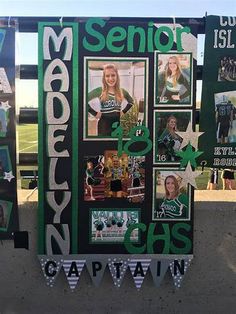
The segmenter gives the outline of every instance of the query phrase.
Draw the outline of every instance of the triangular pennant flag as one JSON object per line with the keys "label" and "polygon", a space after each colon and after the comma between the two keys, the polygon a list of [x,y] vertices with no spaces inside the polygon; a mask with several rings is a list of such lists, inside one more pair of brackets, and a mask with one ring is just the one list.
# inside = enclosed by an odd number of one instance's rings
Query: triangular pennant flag
{"label": "triangular pennant flag", "polygon": [[118,258],[108,258],[108,264],[112,277],[115,286],[119,288],[120,288],[121,284],[128,266],[128,260],[129,259],[120,257]]}
{"label": "triangular pennant flag", "polygon": [[131,271],[133,278],[135,282],[136,287],[138,290],[140,289],[143,282],[144,278],[146,274],[151,261],[151,259],[129,259],[128,262],[129,267]]}
{"label": "triangular pennant flag", "polygon": [[190,258],[186,259],[183,259],[173,260],[169,265],[174,282],[174,284],[176,288],[180,288],[183,278],[187,270],[187,269],[190,265],[192,259]]}
{"label": "triangular pennant flag", "polygon": [[166,259],[152,259],[151,263],[149,267],[153,278],[154,283],[156,287],[159,287],[166,273],[168,268],[171,261],[172,260]]}
{"label": "triangular pennant flag", "polygon": [[104,273],[107,263],[107,258],[96,258],[92,257],[86,259],[86,266],[93,282],[96,287],[98,287],[100,284],[103,277]]}
{"label": "triangular pennant flag", "polygon": [[77,284],[81,274],[83,268],[86,261],[84,260],[74,260],[70,258],[64,258],[63,265],[64,270],[71,290],[74,290]]}
{"label": "triangular pennant flag", "polygon": [[46,282],[48,286],[53,287],[54,283],[56,278],[59,273],[62,266],[63,260],[61,256],[54,256],[38,255],[38,256],[41,266],[45,279],[46,277]]}

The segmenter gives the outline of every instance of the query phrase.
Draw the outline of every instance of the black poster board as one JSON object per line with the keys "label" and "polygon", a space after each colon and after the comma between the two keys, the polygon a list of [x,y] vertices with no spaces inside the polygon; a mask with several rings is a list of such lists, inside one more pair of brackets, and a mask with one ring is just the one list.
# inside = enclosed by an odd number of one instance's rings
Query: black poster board
{"label": "black poster board", "polygon": [[[132,257],[147,258],[150,264],[153,258],[164,258],[164,263],[180,259],[186,262],[193,256],[193,189],[188,176],[192,171],[190,163],[181,163],[181,152],[187,154],[190,143],[184,149],[180,146],[183,141],[176,132],[187,132],[195,127],[196,48],[197,25],[186,25],[177,19],[174,25],[171,19],[100,18],[86,18],[77,23],[39,23],[39,102],[40,106],[39,127],[40,134],[39,143],[40,150],[39,157],[39,257],[46,275],[54,279],[64,261],[73,259],[86,261],[87,268],[96,261],[102,265],[108,263],[108,257],[119,257],[125,259]],[[48,268],[47,256],[53,256],[51,267],[56,271],[50,272]],[[167,185],[173,186],[165,191]]]}
{"label": "black poster board", "polygon": [[16,126],[15,121],[15,22],[13,19],[10,24],[5,20],[0,20],[0,239],[8,239],[12,238],[14,232],[18,230],[18,215],[17,206],[16,183],[16,139],[15,130]]}

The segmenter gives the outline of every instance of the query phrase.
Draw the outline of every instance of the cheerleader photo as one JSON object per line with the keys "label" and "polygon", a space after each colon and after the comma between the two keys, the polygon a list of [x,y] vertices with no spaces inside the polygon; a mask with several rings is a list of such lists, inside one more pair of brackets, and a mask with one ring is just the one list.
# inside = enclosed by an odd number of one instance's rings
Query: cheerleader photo
{"label": "cheerleader photo", "polygon": [[[112,242],[117,243],[123,243],[125,234],[129,227],[140,222],[139,215],[139,211],[135,209],[129,210],[123,210],[115,209],[102,211],[93,208],[90,212],[90,242],[97,243],[101,242],[103,243],[107,242],[112,243]],[[139,240],[139,236],[138,229],[133,229],[130,236],[131,241],[136,242]]]}

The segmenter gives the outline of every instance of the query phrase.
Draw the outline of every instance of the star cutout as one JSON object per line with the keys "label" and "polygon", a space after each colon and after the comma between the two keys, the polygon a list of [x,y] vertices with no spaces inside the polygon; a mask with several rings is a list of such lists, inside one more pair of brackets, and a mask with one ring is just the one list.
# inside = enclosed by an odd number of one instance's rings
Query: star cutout
{"label": "star cutout", "polygon": [[197,188],[196,182],[195,179],[197,177],[203,172],[199,171],[192,171],[192,167],[191,166],[189,161],[185,170],[186,171],[175,171],[175,174],[182,178],[180,185],[180,187],[184,187],[188,184],[192,185],[193,187]]}
{"label": "star cutout", "polygon": [[190,142],[193,147],[197,150],[198,148],[198,138],[205,132],[193,132],[192,129],[191,122],[189,122],[188,126],[185,132],[176,132],[183,140],[181,144],[180,149],[181,149],[186,146]]}
{"label": "star cutout", "polygon": [[0,110],[1,108],[5,110],[4,111],[10,110],[8,109],[12,107],[9,105],[9,101],[5,101],[7,102],[1,102]]}
{"label": "star cutout", "polygon": [[200,156],[203,152],[197,151],[193,151],[191,146],[189,142],[185,151],[177,151],[174,153],[178,156],[182,158],[182,159],[180,163],[180,167],[182,167],[186,166],[188,162],[195,168],[197,167],[196,161],[195,159]]}
{"label": "star cutout", "polygon": [[15,178],[12,173],[12,171],[8,172],[4,172],[4,178],[6,181],[7,179],[9,183],[13,178]]}

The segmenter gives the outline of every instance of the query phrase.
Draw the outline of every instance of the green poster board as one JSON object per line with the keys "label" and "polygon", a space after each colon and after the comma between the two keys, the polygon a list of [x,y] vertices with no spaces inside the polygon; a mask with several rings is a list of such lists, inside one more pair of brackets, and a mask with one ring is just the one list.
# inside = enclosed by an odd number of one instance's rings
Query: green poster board
{"label": "green poster board", "polygon": [[205,161],[207,166],[218,168],[236,168],[236,51],[236,17],[206,16],[206,28],[205,49],[203,73],[202,104],[200,118],[200,130],[206,133],[200,137],[200,149],[205,152],[200,158]]}

